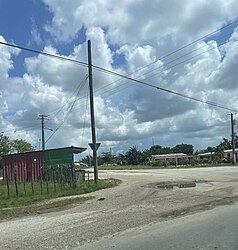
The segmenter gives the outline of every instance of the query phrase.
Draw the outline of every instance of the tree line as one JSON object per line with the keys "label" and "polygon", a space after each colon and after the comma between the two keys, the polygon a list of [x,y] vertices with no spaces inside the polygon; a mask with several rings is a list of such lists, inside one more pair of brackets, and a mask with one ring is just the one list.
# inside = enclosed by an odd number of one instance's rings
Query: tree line
{"label": "tree line", "polygon": [[[141,165],[148,164],[150,160],[152,155],[182,153],[189,155],[194,155],[207,152],[214,153],[214,161],[218,162],[222,160],[224,150],[231,149],[232,147],[232,143],[230,139],[223,138],[221,142],[217,146],[213,147],[208,147],[202,150],[194,152],[194,148],[192,144],[179,144],[173,147],[164,147],[160,145],[156,145],[152,146],[148,149],[143,150],[139,150],[137,146],[133,146],[129,148],[127,152],[115,155],[110,152],[102,152],[98,157],[98,165]],[[6,155],[12,153],[20,153],[34,151],[34,147],[27,141],[22,139],[18,139],[10,140],[9,137],[4,135],[4,133],[0,133],[0,156]],[[80,162],[91,165],[92,160],[92,156],[85,156]],[[235,147],[238,148],[238,136],[235,134]]]}
{"label": "tree line", "polygon": [[[104,152],[99,155],[97,161],[98,159],[98,165],[107,165],[111,164],[120,165],[143,165],[147,164],[150,159],[152,155],[162,154],[183,153],[188,154],[186,155],[191,155],[195,152],[194,151],[193,145],[189,144],[179,144],[174,147],[163,147],[159,145],[155,145],[151,147],[148,149],[143,150],[139,150],[137,146],[133,146],[129,148],[129,150],[125,153],[124,154],[120,153],[119,155],[114,155],[110,152]],[[91,165],[92,160],[92,156],[86,156],[80,161],[83,163],[88,164],[86,165]]]}
{"label": "tree line", "polygon": [[[183,153],[189,155],[197,155],[201,153],[209,153],[207,152],[213,153],[213,157],[209,160],[217,163],[222,162],[230,160],[224,159],[223,160],[224,150],[232,149],[232,143],[230,139],[223,138],[221,142],[217,146],[213,147],[210,146],[205,149],[201,150],[194,151],[194,148],[192,144],[179,144],[173,147],[164,147],[160,145],[156,145],[152,146],[148,149],[143,150],[139,150],[137,146],[133,146],[129,148],[127,152],[115,155],[110,152],[102,152],[98,157],[98,165],[146,165],[151,164],[151,159],[152,155],[170,154],[179,153]],[[81,162],[90,166],[92,162],[92,156],[85,156],[81,161]],[[238,136],[235,136],[235,147],[238,148]],[[194,163],[200,163],[200,161],[193,159]]]}

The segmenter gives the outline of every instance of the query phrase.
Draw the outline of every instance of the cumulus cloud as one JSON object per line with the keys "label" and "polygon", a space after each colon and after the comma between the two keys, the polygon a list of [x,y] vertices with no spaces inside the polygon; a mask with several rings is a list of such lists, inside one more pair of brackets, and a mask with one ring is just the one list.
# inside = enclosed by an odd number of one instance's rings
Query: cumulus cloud
{"label": "cumulus cloud", "polygon": [[168,35],[172,37],[179,38],[179,34],[192,36],[198,36],[218,28],[228,20],[236,17],[235,9],[237,9],[238,5],[236,1],[225,2],[221,0],[218,1],[214,0],[207,2],[200,0],[193,2],[188,0],[178,1],[174,0],[165,2],[161,0],[151,0],[149,5],[147,1],[125,0],[120,1],[120,7],[113,2],[108,0],[103,1],[99,0],[94,1],[80,0],[70,1],[70,3],[60,0],[43,0],[53,14],[52,23],[46,26],[46,30],[48,31],[60,41],[66,41],[76,36],[81,29],[96,26],[102,27],[107,29],[110,40],[114,43],[133,43],[147,41],[153,38],[162,39]]}
{"label": "cumulus cloud", "polygon": [[[120,1],[120,8],[110,0],[84,1],[43,0],[52,14],[52,21],[45,24],[45,30],[54,37],[54,42],[48,42],[43,51],[87,62],[87,42],[77,43],[77,37],[83,32],[86,38],[92,41],[93,64],[104,68],[122,73],[150,84],[169,90],[166,92],[150,87],[95,70],[93,70],[95,111],[98,140],[102,142],[102,151],[112,146],[116,152],[135,144],[149,146],[152,136],[158,144],[171,145],[178,143],[192,143],[199,148],[218,143],[221,137],[229,137],[229,122],[226,110],[221,110],[171,94],[170,90],[207,101],[211,101],[236,107],[238,103],[236,96],[238,92],[236,81],[238,54],[237,30],[230,30],[231,36],[223,45],[213,37],[196,43],[167,57],[162,56],[201,36],[221,27],[234,18],[238,3],[234,1],[213,0],[209,2],[184,0],[183,3],[176,1],[144,1],[126,0]],[[91,139],[87,80],[86,82],[87,68],[41,55],[29,56],[25,59],[25,72],[20,78],[11,77],[9,73],[14,67],[13,56],[17,56],[19,51],[0,46],[0,95],[2,126],[33,140],[35,145],[39,136],[40,123],[37,119],[38,114],[48,114],[47,127],[57,129],[57,133],[47,143],[48,147],[75,145],[85,146]],[[72,51],[64,54],[57,49],[57,42],[74,45]],[[35,42],[42,41],[37,29],[35,29]],[[47,139],[52,132],[46,131]]]}

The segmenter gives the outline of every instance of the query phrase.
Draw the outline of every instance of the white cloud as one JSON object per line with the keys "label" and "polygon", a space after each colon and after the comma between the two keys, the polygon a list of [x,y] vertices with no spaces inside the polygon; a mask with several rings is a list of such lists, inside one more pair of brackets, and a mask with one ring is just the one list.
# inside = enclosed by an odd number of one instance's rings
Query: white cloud
{"label": "white cloud", "polygon": [[41,34],[38,27],[37,26],[34,18],[32,16],[31,21],[32,22],[31,29],[31,38],[29,42],[28,41],[28,46],[30,46],[35,43],[35,44],[40,45],[41,45],[43,41],[41,37]]}
{"label": "white cloud", "polygon": [[[82,1],[43,0],[53,15],[51,22],[46,24],[45,28],[54,38],[56,43],[46,45],[43,51],[87,62],[87,50],[86,43],[79,44],[75,42],[82,31],[86,37],[92,41],[93,64],[125,74],[133,72],[132,76],[159,87],[172,90],[204,100],[207,100],[236,107],[238,103],[236,98],[238,91],[236,82],[237,76],[237,30],[231,35],[230,42],[220,46],[215,40],[199,42],[167,58],[160,57],[203,35],[221,27],[235,16],[235,11],[238,7],[236,1],[191,1],[185,0],[181,2],[175,1],[144,1],[126,0],[120,1],[120,7],[110,0]],[[117,151],[134,144],[146,147],[153,136],[158,144],[168,145],[180,143],[192,143],[200,148],[218,143],[221,137],[229,136],[229,122],[226,110],[219,110],[172,94],[125,80],[118,81],[118,77],[93,70],[95,97],[95,109],[98,140],[102,142],[102,150],[112,147]],[[19,134],[37,143],[40,125],[37,116],[41,113],[49,114],[50,121],[46,121],[47,126],[54,129],[60,128],[47,144],[48,147],[76,145],[85,146],[91,139],[87,84],[83,85],[78,97],[75,98],[78,87],[87,74],[87,68],[74,64],[39,55],[26,57],[25,62],[26,73],[20,78],[11,77],[10,72],[13,68],[13,55],[17,57],[17,51],[0,46],[0,95],[2,126],[18,133],[11,136]],[[74,41],[74,49],[65,56],[56,49],[57,41],[67,43]],[[40,43],[41,35],[36,32],[34,36]],[[47,137],[52,133],[46,130]]]}
{"label": "white cloud", "polygon": [[96,26],[102,27],[108,29],[108,36],[113,43],[133,43],[147,41],[151,39],[162,39],[168,36],[178,38],[180,33],[185,39],[185,36],[198,36],[218,28],[228,20],[236,17],[235,9],[238,7],[238,3],[234,0],[230,1],[217,0],[207,1],[200,0],[194,1],[187,0],[179,1],[174,0],[170,1],[154,0],[150,1],[150,4],[144,0],[139,1],[133,0],[124,0],[120,1],[120,7],[112,1],[106,0],[97,0],[93,1],[81,0],[66,2],[62,0],[43,0],[53,14],[52,23],[46,26],[46,30],[50,32],[60,41],[66,41],[76,36],[81,29]]}

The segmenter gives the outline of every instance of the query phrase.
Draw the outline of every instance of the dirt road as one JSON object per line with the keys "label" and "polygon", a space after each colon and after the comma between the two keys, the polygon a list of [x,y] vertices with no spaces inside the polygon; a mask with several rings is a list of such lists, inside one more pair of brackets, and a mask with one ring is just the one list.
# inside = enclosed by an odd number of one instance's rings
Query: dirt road
{"label": "dirt road", "polygon": [[[121,185],[112,189],[102,190],[94,193],[95,198],[75,207],[63,211],[50,213],[42,215],[9,221],[0,223],[0,235],[1,249],[67,249],[78,248],[88,242],[104,237],[110,237],[118,233],[132,228],[167,220],[204,210],[213,208],[219,205],[230,204],[238,200],[238,167],[231,167],[221,168],[216,168],[175,170],[177,169],[165,170],[125,172],[113,172],[107,171],[99,174],[100,178],[107,177],[112,177],[120,179],[123,181]],[[196,187],[186,188],[164,189],[159,188],[154,183],[175,181],[182,182],[201,181],[209,184]]]}

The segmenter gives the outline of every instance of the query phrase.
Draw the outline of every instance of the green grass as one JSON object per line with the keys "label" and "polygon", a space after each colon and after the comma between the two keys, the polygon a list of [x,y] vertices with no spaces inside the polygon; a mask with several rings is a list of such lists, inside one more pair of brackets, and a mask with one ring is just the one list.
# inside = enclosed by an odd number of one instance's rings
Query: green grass
{"label": "green grass", "polygon": [[[8,199],[7,185],[2,181],[0,181],[0,220],[12,218],[26,215],[35,214],[41,213],[53,210],[59,210],[65,208],[74,204],[78,204],[83,202],[94,197],[86,197],[74,196],[96,191],[101,189],[110,188],[118,185],[122,181],[115,179],[107,179],[103,180],[99,180],[97,186],[93,181],[87,182],[77,183],[76,188],[74,189],[68,185],[63,186],[59,185],[56,186],[56,193],[55,191],[53,183],[49,183],[49,193],[47,193],[46,186],[44,183],[43,188],[43,192],[41,195],[41,188],[40,183],[34,183],[34,195],[32,192],[31,183],[26,183],[26,194],[25,194],[23,182],[18,184],[19,194],[17,198],[16,194],[15,185],[14,183],[10,183],[10,196]],[[66,199],[54,199],[60,197],[65,197],[68,196]]]}
{"label": "green grass", "polygon": [[49,212],[62,210],[77,204],[77,205],[86,201],[93,198],[93,196],[89,196],[91,197],[79,197],[62,200],[55,200],[49,203],[42,203],[38,202],[33,205],[17,207],[12,207],[7,209],[5,208],[0,209],[0,220],[7,220],[15,218],[29,215],[33,215],[45,213]]}
{"label": "green grass", "polygon": [[161,168],[161,169],[165,167],[150,166],[144,165],[131,165],[125,166],[127,165],[123,166],[117,165],[115,166],[99,166],[98,169],[101,170],[136,170],[143,169],[141,170],[146,169],[156,169]]}
{"label": "green grass", "polygon": [[99,166],[98,169],[101,170],[139,170],[156,169],[172,169],[174,168],[179,169],[196,168],[216,167],[222,167],[235,166],[235,165],[227,163],[225,164],[207,164],[189,165],[178,165],[177,167],[173,166],[160,166],[142,165],[138,165],[132,166],[134,165],[126,166],[122,166],[118,165],[114,166]]}

